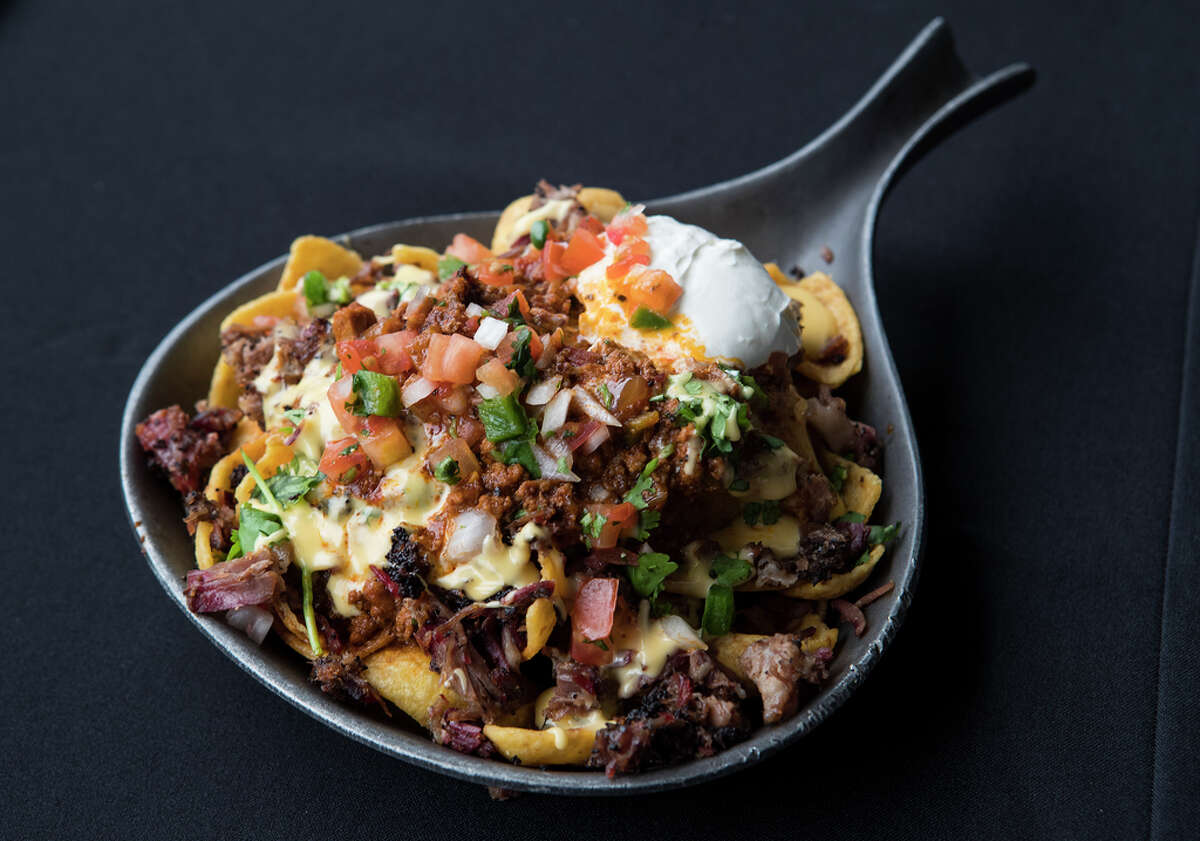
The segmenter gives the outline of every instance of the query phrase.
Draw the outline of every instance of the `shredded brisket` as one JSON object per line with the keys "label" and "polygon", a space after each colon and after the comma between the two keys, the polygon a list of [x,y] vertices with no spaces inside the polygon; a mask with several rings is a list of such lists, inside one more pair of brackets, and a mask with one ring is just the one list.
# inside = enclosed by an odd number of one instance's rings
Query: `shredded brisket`
{"label": "shredded brisket", "polygon": [[240,411],[228,409],[205,409],[191,419],[177,404],[154,413],[135,427],[135,433],[151,464],[165,474],[177,491],[184,495],[200,489],[204,475],[227,452],[229,434],[243,415]]}

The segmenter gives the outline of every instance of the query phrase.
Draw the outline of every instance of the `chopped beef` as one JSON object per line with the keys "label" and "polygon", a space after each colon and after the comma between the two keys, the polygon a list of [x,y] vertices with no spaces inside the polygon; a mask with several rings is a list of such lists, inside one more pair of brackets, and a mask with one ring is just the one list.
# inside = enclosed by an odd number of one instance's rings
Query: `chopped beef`
{"label": "chopped beef", "polygon": [[195,569],[187,573],[184,592],[190,610],[197,613],[208,613],[224,611],[248,605],[261,605],[271,602],[283,586],[282,573],[291,563],[291,547],[287,542],[270,546],[236,559],[217,563],[206,569]]}
{"label": "chopped beef", "polygon": [[516,498],[521,508],[528,512],[533,521],[548,529],[556,546],[569,546],[578,542],[580,535],[578,523],[583,508],[576,498],[574,484],[556,480],[526,480],[516,490]]}
{"label": "chopped beef", "polygon": [[250,328],[235,324],[221,333],[222,357],[233,370],[236,382],[244,388],[252,384],[262,370],[270,361],[274,353],[273,331],[268,328]]}
{"label": "chopped beef", "polygon": [[357,338],[372,325],[377,321],[374,311],[356,301],[352,302],[333,313],[331,329],[336,342],[344,341]]}
{"label": "chopped beef", "polygon": [[193,491],[188,493],[185,499],[185,524],[190,534],[194,535],[199,522],[209,522],[212,526],[209,541],[214,550],[225,552],[230,548],[232,532],[236,527],[236,499],[229,491],[220,491],[218,502],[210,501],[202,491]]}
{"label": "chopped beef", "polygon": [[280,373],[286,385],[293,385],[299,382],[308,363],[318,354],[330,333],[330,323],[323,319],[315,319],[303,327],[295,339],[279,339]]}
{"label": "chopped beef", "polygon": [[229,434],[243,415],[240,411],[228,409],[206,409],[192,418],[177,405],[156,412],[135,427],[135,433],[151,464],[165,473],[176,490],[183,494],[199,490],[204,474],[227,452]]}
{"label": "chopped beef", "polygon": [[263,407],[263,395],[252,386],[247,386],[238,397],[238,408],[247,417],[255,421],[261,427],[265,427],[265,419]]}
{"label": "chopped beef", "polygon": [[782,589],[794,585],[799,577],[795,559],[779,560],[774,553],[757,541],[749,544],[740,551],[739,557],[750,561],[753,567],[753,576],[750,580],[757,589]]}
{"label": "chopped beef", "polygon": [[363,675],[365,668],[363,663],[356,655],[345,653],[341,654],[328,654],[313,661],[310,680],[319,685],[322,691],[333,696],[361,703],[378,699],[375,691]]}
{"label": "chopped beef", "polygon": [[828,386],[822,384],[817,395],[807,399],[807,420],[832,452],[850,457],[861,466],[871,469],[875,468],[881,454],[881,448],[874,428],[866,424],[851,420],[846,413],[845,402],[841,398],[833,397]]}
{"label": "chopped beef", "polygon": [[387,553],[385,570],[389,578],[397,584],[399,595],[411,598],[419,596],[425,589],[424,577],[429,569],[429,565],[419,545],[412,540],[410,532],[403,527],[398,526],[393,530],[391,545]]}
{"label": "chopped beef", "polygon": [[554,667],[555,689],[545,705],[545,718],[556,721],[569,716],[580,716],[598,708],[597,687],[599,680],[599,672],[596,666],[582,664],[566,656],[560,654],[554,657]]}
{"label": "chopped beef", "polygon": [[457,709],[449,705],[444,698],[440,698],[430,711],[429,729],[435,741],[462,753],[487,757],[495,754],[495,748],[483,733],[482,722],[476,711]]}
{"label": "chopped beef", "polygon": [[693,651],[673,656],[656,681],[643,695],[638,705],[617,721],[599,731],[588,763],[589,767],[603,767],[609,776],[711,755],[745,738],[751,724],[744,710],[745,692],[705,651]]}
{"label": "chopped beef", "polygon": [[762,698],[764,723],[775,723],[792,715],[799,706],[801,681],[818,686],[827,678],[828,657],[803,652],[795,637],[784,634],[776,634],[770,637],[753,642],[742,652],[739,664],[757,688]]}
{"label": "chopped beef", "polygon": [[833,575],[848,571],[868,549],[869,528],[863,523],[844,522],[836,524],[822,524],[813,528],[802,538],[799,552],[800,574],[809,581],[815,583],[825,580]]}

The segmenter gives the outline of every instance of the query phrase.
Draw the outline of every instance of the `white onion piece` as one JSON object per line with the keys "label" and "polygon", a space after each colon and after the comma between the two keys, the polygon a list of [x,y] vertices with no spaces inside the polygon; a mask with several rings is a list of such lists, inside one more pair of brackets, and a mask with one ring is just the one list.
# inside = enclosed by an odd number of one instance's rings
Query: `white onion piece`
{"label": "white onion piece", "polygon": [[588,416],[609,426],[621,427],[621,422],[598,402],[595,398],[584,389],[581,387],[573,389],[576,404],[581,411]]}
{"label": "white onion piece", "polygon": [[251,605],[231,609],[226,614],[226,620],[230,625],[246,634],[257,644],[261,644],[272,627],[274,620],[273,614],[260,606]]}
{"label": "white onion piece", "polygon": [[465,509],[457,514],[453,522],[453,528],[443,550],[443,557],[451,562],[469,561],[479,554],[487,538],[496,534],[496,519],[489,514],[477,509]]}
{"label": "white onion piece", "polygon": [[560,468],[557,459],[540,446],[533,444],[531,449],[538,464],[543,479],[549,479],[576,482],[581,478],[569,469],[564,470]]}
{"label": "white onion piece", "polygon": [[565,389],[554,396],[545,407],[541,428],[543,437],[547,437],[562,427],[566,420],[568,411],[572,400],[574,389]]}
{"label": "white onion piece", "polygon": [[545,448],[557,458],[566,457],[568,466],[572,465],[573,459],[573,455],[566,440],[560,437],[556,436],[550,438],[545,441]]}
{"label": "white onion piece", "polygon": [[488,350],[495,350],[500,344],[508,332],[508,323],[489,316],[482,320],[474,336],[476,342]]}
{"label": "white onion piece", "polygon": [[535,406],[545,405],[557,392],[561,383],[561,376],[556,376],[547,380],[541,381],[531,386],[526,396],[525,401],[528,405]]}
{"label": "white onion piece", "polygon": [[580,443],[579,448],[583,453],[587,454],[594,451],[612,436],[607,426],[599,426]]}
{"label": "white onion piece", "polygon": [[669,614],[660,620],[660,626],[665,636],[666,636],[685,650],[704,649],[706,646],[694,629],[680,616],[676,614]]}
{"label": "white onion piece", "polygon": [[491,399],[500,396],[499,390],[492,386],[486,383],[480,382],[475,387],[477,392],[485,399]]}
{"label": "white onion piece", "polygon": [[406,407],[411,406],[427,397],[436,390],[436,384],[429,380],[423,377],[418,378],[411,380],[403,387],[401,393],[402,401]]}
{"label": "white onion piece", "polygon": [[468,316],[479,317],[488,315],[488,311],[478,304],[473,302],[467,305],[465,311]]}

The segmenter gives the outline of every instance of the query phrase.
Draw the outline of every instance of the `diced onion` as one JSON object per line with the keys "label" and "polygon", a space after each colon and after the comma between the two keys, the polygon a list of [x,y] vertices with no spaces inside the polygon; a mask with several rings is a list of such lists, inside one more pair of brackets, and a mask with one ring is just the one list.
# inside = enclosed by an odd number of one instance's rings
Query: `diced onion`
{"label": "diced onion", "polygon": [[689,625],[687,621],[677,614],[669,614],[660,620],[662,633],[685,650],[704,649],[706,646],[694,629]]}
{"label": "diced onion", "polygon": [[534,406],[545,405],[557,392],[561,383],[561,376],[556,376],[546,380],[540,381],[531,386],[526,396],[525,401],[528,405]]}
{"label": "diced onion", "polygon": [[243,632],[257,644],[261,644],[270,630],[274,622],[274,617],[271,612],[259,606],[253,605],[247,605],[229,610],[226,614],[226,621],[232,626]]}
{"label": "diced onion", "polygon": [[540,446],[533,444],[531,448],[542,474],[541,478],[574,482],[580,481],[580,477],[568,469],[560,469],[557,459]]}
{"label": "diced onion", "polygon": [[580,441],[579,449],[586,454],[591,453],[597,449],[611,437],[608,427],[604,426],[599,426]]}
{"label": "diced onion", "polygon": [[474,336],[476,342],[489,350],[496,350],[508,332],[508,323],[489,316],[482,320]]}
{"label": "diced onion", "polygon": [[480,382],[476,386],[477,392],[485,399],[492,399],[500,396],[499,390],[488,384]]}
{"label": "diced onion", "polygon": [[451,562],[469,561],[479,554],[487,538],[496,534],[496,521],[494,517],[483,511],[476,509],[465,509],[457,514],[453,522],[453,528],[443,550],[443,557]]}
{"label": "diced onion", "polygon": [[465,311],[468,316],[479,317],[486,316],[489,312],[477,303],[472,302],[467,305]]}
{"label": "diced onion", "polygon": [[610,426],[620,427],[621,423],[612,413],[607,410],[590,394],[583,387],[573,389],[576,404],[583,413],[594,419]]}
{"label": "diced onion", "polygon": [[566,420],[574,389],[565,389],[554,396],[547,405],[544,411],[541,429],[543,436],[549,436],[562,427]]}
{"label": "diced onion", "polygon": [[408,381],[403,388],[401,393],[402,401],[406,407],[411,406],[427,397],[435,391],[436,387],[435,383],[423,377],[418,377]]}

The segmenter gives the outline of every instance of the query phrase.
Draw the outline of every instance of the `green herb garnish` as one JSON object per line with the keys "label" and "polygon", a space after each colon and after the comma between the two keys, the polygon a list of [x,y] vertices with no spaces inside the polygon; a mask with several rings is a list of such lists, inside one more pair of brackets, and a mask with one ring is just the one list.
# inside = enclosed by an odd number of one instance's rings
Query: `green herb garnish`
{"label": "green herb garnish", "polygon": [[394,417],[399,415],[401,406],[399,391],[395,379],[387,375],[363,369],[353,373],[352,388],[358,399],[353,410],[355,414]]}
{"label": "green herb garnish", "polygon": [[328,289],[328,283],[324,275],[319,271],[313,270],[306,273],[302,279],[302,286],[309,310],[329,302]]}
{"label": "green herb garnish", "polygon": [[864,515],[858,512],[850,511],[834,520],[834,523],[862,523],[866,521]]}
{"label": "green herb garnish", "polygon": [[533,222],[531,226],[530,235],[531,244],[537,249],[543,249],[549,232],[549,226],[546,220],[540,219]]}
{"label": "green herb garnish", "polygon": [[606,383],[601,382],[598,386],[598,391],[602,402],[605,408],[612,409],[615,402],[614,398]]}
{"label": "green herb garnish", "polygon": [[701,626],[704,633],[710,636],[720,636],[726,634],[731,630],[734,613],[734,597],[732,587],[719,583],[713,583],[707,592],[701,622]]}
{"label": "green herb garnish", "polygon": [[530,439],[519,439],[505,442],[502,446],[493,451],[493,455],[504,464],[509,465],[516,463],[522,465],[534,480],[541,478],[541,470],[533,453]]}
{"label": "green herb garnish", "polygon": [[638,306],[634,312],[630,320],[631,326],[637,329],[646,330],[660,330],[672,326],[672,322],[667,318],[651,310],[644,306]]}
{"label": "green herb garnish", "polygon": [[627,568],[627,574],[631,584],[640,595],[651,600],[655,600],[662,588],[666,578],[678,569],[678,564],[670,560],[668,555],[661,553],[646,553],[638,556],[636,565],[632,565]]}
{"label": "green herb garnish", "polygon": [[302,463],[299,456],[295,456],[289,464],[283,466],[262,485],[256,483],[254,497],[263,501],[267,501],[264,489],[270,491],[277,503],[286,506],[293,504],[326,479],[323,473]]}
{"label": "green herb garnish", "polygon": [[477,409],[479,417],[484,426],[486,437],[495,443],[526,437],[530,434],[530,425],[525,412],[513,392],[504,396],[482,400]]}
{"label": "green herb garnish", "polygon": [[888,543],[894,539],[898,532],[901,523],[898,522],[885,526],[874,525],[869,527],[869,534],[868,539],[871,546]]}
{"label": "green herb garnish", "polygon": [[527,379],[532,378],[536,371],[534,360],[532,356],[531,343],[532,331],[526,326],[522,325],[514,331],[513,352],[511,359],[507,362],[505,367],[514,371],[521,377]]}
{"label": "green herb garnish", "polygon": [[606,516],[590,511],[586,511],[580,518],[579,524],[585,539],[590,549],[591,542],[599,539],[601,531],[607,520]]}
{"label": "green herb garnish", "polygon": [[837,464],[833,469],[829,475],[829,481],[834,491],[840,493],[844,486],[845,481],[847,477],[848,470],[846,466],[842,464]]}
{"label": "green herb garnish", "polygon": [[658,466],[660,460],[656,457],[650,459],[646,464],[641,474],[627,493],[623,496],[623,501],[632,503],[639,510],[645,509],[648,504],[644,497],[645,492],[654,487],[650,476]]}
{"label": "green herb garnish", "polygon": [[451,485],[457,484],[461,480],[459,463],[453,457],[447,457],[435,467],[434,474],[435,479]]}
{"label": "green herb garnish", "polygon": [[438,260],[437,267],[439,280],[444,281],[455,275],[459,270],[467,265],[464,261],[452,256],[446,256]]}

